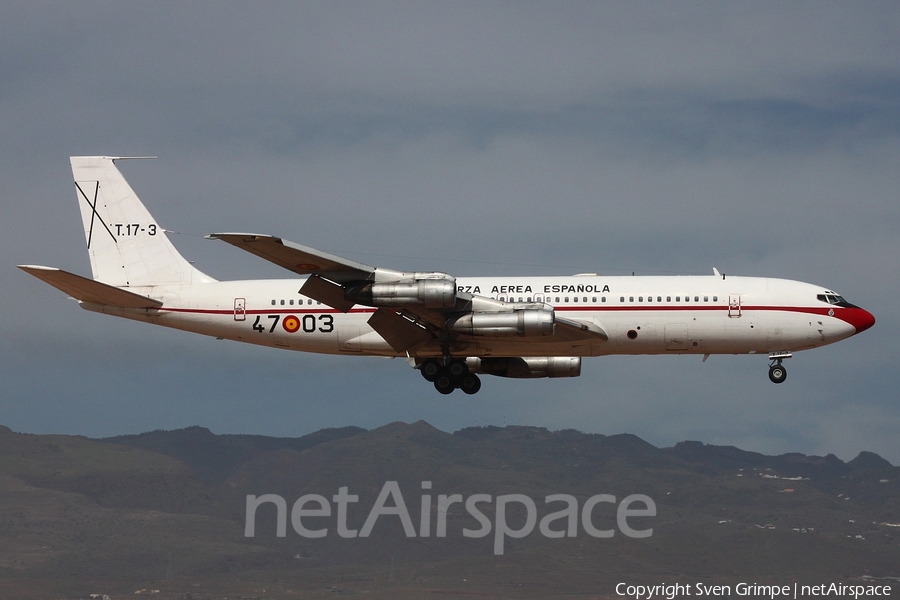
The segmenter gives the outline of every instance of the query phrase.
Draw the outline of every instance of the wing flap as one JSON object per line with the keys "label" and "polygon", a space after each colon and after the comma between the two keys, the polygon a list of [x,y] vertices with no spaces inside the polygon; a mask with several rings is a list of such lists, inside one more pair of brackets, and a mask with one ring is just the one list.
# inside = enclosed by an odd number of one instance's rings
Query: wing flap
{"label": "wing flap", "polygon": [[327,280],[316,274],[312,274],[300,289],[300,293],[341,311],[346,313],[354,306],[354,302],[346,300],[344,296],[345,287]]}
{"label": "wing flap", "polygon": [[162,302],[123,289],[90,279],[56,268],[32,265],[18,265],[19,268],[58,289],[79,301],[83,302],[127,308],[157,308],[162,306]]}
{"label": "wing flap", "polygon": [[431,340],[431,334],[426,330],[392,310],[380,307],[367,322],[396,352],[405,352]]}

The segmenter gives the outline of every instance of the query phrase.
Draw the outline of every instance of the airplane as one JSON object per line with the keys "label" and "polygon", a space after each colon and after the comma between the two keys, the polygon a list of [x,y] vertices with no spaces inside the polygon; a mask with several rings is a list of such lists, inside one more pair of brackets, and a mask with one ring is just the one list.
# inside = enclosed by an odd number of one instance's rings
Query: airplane
{"label": "airplane", "polygon": [[301,277],[273,280],[216,281],[182,257],[114,164],[128,157],[78,156],[70,158],[92,271],[92,279],[51,267],[20,264],[19,268],[66,293],[87,310],[216,337],[276,348],[339,355],[403,358],[443,395],[458,389],[473,395],[481,389],[480,375],[520,378],[579,377],[583,357],[614,355],[673,355],[756,354],[768,355],[770,381],[782,384],[788,375],[782,362],[796,352],[835,343],[874,326],[875,316],[831,290],[803,282],[771,278],[727,276],[715,269],[709,276],[603,276],[591,273],[545,277],[455,277],[443,272],[407,272],[366,265],[269,235],[242,233],[216,233],[208,235],[274,263]]}

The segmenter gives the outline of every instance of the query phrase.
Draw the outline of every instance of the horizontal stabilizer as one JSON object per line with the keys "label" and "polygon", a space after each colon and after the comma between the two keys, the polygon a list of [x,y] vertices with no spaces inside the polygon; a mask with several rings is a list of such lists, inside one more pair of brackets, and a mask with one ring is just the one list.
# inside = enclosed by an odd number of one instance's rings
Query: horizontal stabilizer
{"label": "horizontal stabilizer", "polygon": [[218,233],[205,236],[209,239],[218,239],[245,250],[300,275],[323,274],[329,279],[338,282],[356,281],[366,278],[374,272],[376,268],[293,243],[274,236],[237,233]]}
{"label": "horizontal stabilizer", "polygon": [[19,268],[58,289],[79,301],[89,303],[127,308],[157,308],[162,306],[162,302],[62,270],[50,267],[30,265],[18,265]]}

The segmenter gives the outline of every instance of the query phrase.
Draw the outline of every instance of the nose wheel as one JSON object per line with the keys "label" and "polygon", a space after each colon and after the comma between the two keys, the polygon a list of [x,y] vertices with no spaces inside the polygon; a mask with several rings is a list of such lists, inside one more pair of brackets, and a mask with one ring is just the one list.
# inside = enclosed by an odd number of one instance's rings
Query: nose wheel
{"label": "nose wheel", "polygon": [[787,372],[785,367],[779,364],[769,367],[769,377],[772,382],[777,384],[781,383],[785,381],[787,376]]}
{"label": "nose wheel", "polygon": [[770,381],[777,384],[783,383],[787,377],[787,370],[782,364],[783,360],[792,356],[790,353],[778,353],[769,355],[770,361],[769,371],[768,373]]}
{"label": "nose wheel", "polygon": [[420,365],[419,369],[424,379],[433,383],[436,390],[440,393],[446,395],[450,394],[456,389],[461,389],[465,393],[471,395],[477,393],[481,387],[480,377],[470,372],[465,360],[459,359],[452,359],[446,365],[437,359],[427,359]]}

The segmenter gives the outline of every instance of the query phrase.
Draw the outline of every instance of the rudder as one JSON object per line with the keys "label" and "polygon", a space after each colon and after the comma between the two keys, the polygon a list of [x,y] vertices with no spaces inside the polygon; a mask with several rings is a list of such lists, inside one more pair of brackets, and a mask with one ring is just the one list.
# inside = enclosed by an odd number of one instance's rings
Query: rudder
{"label": "rudder", "polygon": [[195,268],[183,258],[129,185],[113,162],[120,158],[96,156],[70,157],[94,280],[120,287],[184,284],[216,281]]}

